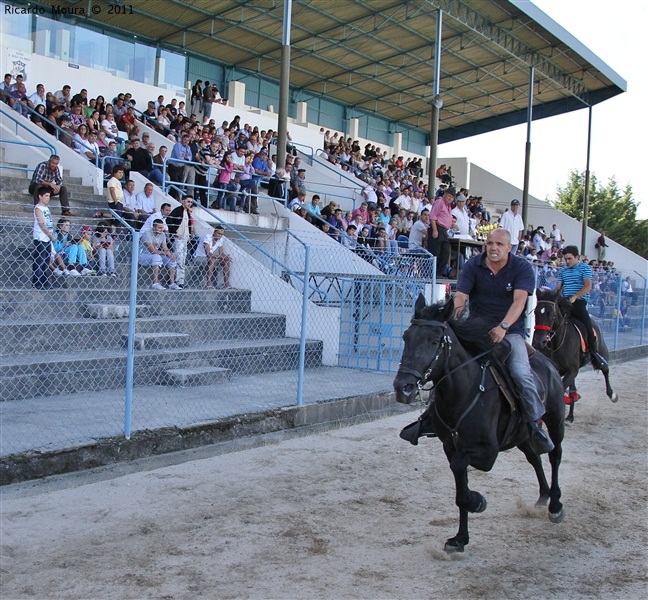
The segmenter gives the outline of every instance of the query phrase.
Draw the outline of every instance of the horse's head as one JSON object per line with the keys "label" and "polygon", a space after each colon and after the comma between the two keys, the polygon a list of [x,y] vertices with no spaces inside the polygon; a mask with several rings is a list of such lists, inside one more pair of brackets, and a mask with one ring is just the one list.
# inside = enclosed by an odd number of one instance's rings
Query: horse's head
{"label": "horse's head", "polygon": [[535,320],[535,327],[533,339],[533,346],[539,349],[549,346],[553,336],[562,319],[562,312],[560,307],[558,294],[550,290],[541,290],[536,290],[537,304],[534,312]]}
{"label": "horse's head", "polygon": [[426,307],[424,297],[420,294],[415,305],[415,313],[410,326],[403,335],[404,347],[398,372],[394,382],[397,402],[408,404],[415,400],[420,386],[433,379],[442,371],[447,360],[446,352],[449,352],[450,340],[448,329],[447,320],[452,317],[454,309],[454,303],[451,298],[445,305],[441,304]]}

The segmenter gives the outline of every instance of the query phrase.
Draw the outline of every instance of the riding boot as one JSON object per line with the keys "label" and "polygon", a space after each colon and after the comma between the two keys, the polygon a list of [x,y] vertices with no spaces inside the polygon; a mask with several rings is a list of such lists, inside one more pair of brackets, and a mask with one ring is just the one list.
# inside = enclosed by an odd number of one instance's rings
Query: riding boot
{"label": "riding boot", "polygon": [[592,365],[595,370],[601,370],[609,365],[607,362],[598,352],[598,346],[596,338],[593,344],[590,344],[590,360]]}
{"label": "riding boot", "polygon": [[409,442],[413,445],[418,445],[418,439],[421,437],[438,437],[432,425],[430,415],[430,406],[421,415],[418,420],[408,425],[401,430],[399,437]]}
{"label": "riding boot", "polygon": [[542,454],[551,452],[555,446],[548,434],[542,427],[542,425],[540,421],[529,422],[530,431],[531,429],[530,442],[532,447],[537,454]]}

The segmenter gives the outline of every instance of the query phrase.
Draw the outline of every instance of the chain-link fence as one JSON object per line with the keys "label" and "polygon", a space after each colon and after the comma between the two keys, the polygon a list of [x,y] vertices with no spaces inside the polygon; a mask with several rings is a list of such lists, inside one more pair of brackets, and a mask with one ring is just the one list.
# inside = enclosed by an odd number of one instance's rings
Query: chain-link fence
{"label": "chain-link fence", "polygon": [[[646,296],[646,279],[638,273],[621,273],[614,269],[595,266],[592,275],[592,288],[589,295],[588,310],[591,317],[600,327],[609,349],[614,350],[642,345],[648,340],[646,329],[647,325],[646,320],[647,305]],[[549,264],[536,267],[536,288],[555,289],[558,281],[559,268]]]}

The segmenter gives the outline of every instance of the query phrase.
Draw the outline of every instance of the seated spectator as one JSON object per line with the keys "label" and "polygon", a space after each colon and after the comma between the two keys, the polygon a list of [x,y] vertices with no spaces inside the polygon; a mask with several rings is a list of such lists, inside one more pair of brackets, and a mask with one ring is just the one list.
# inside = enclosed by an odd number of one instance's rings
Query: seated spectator
{"label": "seated spectator", "polygon": [[311,201],[305,204],[305,207],[311,215],[319,217],[321,216],[321,210],[319,206],[320,196],[316,194],[312,197]]}
{"label": "seated spectator", "polygon": [[51,155],[49,160],[38,164],[35,169],[28,190],[34,197],[34,204],[38,204],[38,189],[43,186],[49,188],[50,196],[59,196],[63,216],[72,216],[69,203],[67,187],[63,185],[63,181],[60,168],[59,169],[60,157],[57,155]]}
{"label": "seated spectator", "polygon": [[280,167],[276,170],[275,175],[270,178],[268,190],[268,196],[285,201],[287,190],[285,169]]}
{"label": "seated spectator", "polygon": [[35,92],[29,96],[29,100],[31,103],[32,108],[36,109],[38,106],[42,106],[46,109],[46,95],[45,88],[43,84],[38,84],[36,87],[36,92]]}
{"label": "seated spectator", "polygon": [[89,275],[93,272],[88,267],[88,260],[83,247],[78,239],[74,239],[71,234],[71,222],[66,218],[61,218],[57,224],[55,236],[57,236],[53,243],[53,247],[58,259],[62,260],[64,267],[63,271],[66,275],[73,276]]}
{"label": "seated spectator", "polygon": [[152,157],[146,148],[142,148],[139,138],[132,138],[130,141],[132,146],[123,153],[122,157],[130,162],[130,171],[138,172],[143,176],[148,179],[149,175],[153,168],[153,159]]}
{"label": "seated spectator", "polygon": [[10,93],[12,85],[12,76],[10,73],[6,73],[2,83],[0,83],[0,96],[2,97],[2,101],[9,105],[11,107],[13,107],[14,100]]}
{"label": "seated spectator", "polygon": [[31,114],[30,117],[31,122],[45,131],[45,121],[47,120],[46,113],[46,109],[45,105],[41,104],[37,106],[36,105],[35,110],[36,114]]}
{"label": "seated spectator", "polygon": [[28,116],[29,112],[28,108],[33,108],[33,104],[28,97],[25,84],[21,82],[19,82],[13,86],[10,95],[13,99],[13,108],[23,116]]}
{"label": "seated spectator", "polygon": [[427,211],[423,211],[416,222],[413,225],[409,233],[409,241],[408,246],[409,252],[422,253],[424,248],[426,248],[429,224],[429,214]]}
{"label": "seated spectator", "polygon": [[113,114],[107,114],[105,119],[101,121],[101,129],[105,132],[106,136],[109,140],[114,140],[120,144],[124,142],[125,138],[120,137],[116,122]]}
{"label": "seated spectator", "polygon": [[159,282],[159,275],[160,267],[164,266],[168,268],[169,272],[170,289],[181,289],[175,282],[175,273],[176,265],[174,253],[168,248],[167,243],[166,235],[164,231],[164,222],[160,219],[155,219],[152,224],[152,229],[145,231],[141,237],[141,252],[139,258],[139,262],[140,266],[151,266],[153,274],[153,280],[152,289],[159,290],[163,290],[167,288]]}
{"label": "seated spectator", "polygon": [[113,236],[109,222],[104,221],[100,221],[97,225],[94,233],[92,239],[93,248],[97,255],[98,273],[99,276],[116,276],[115,265],[115,259],[114,257],[115,245]]}
{"label": "seated spectator", "polygon": [[125,131],[129,136],[132,134],[139,135],[140,129],[137,123],[136,117],[133,106],[128,106],[125,113],[121,117],[118,124],[121,130]]}
{"label": "seated spectator", "polygon": [[64,85],[62,89],[55,92],[54,95],[57,101],[58,105],[60,105],[67,109],[71,108],[72,104],[71,99],[71,87],[68,85]]}
{"label": "seated spectator", "polygon": [[87,125],[85,118],[83,114],[83,105],[78,105],[73,107],[70,111],[71,128],[76,132],[81,125]]}
{"label": "seated spectator", "polygon": [[74,95],[71,100],[71,106],[83,105],[87,106],[89,103],[87,89],[83,88],[85,89],[81,89],[79,93]]}
{"label": "seated spectator", "polygon": [[301,192],[290,201],[287,208],[294,212],[298,212],[302,208],[306,208],[306,192]]}
{"label": "seated spectator", "polygon": [[230,280],[230,276],[231,256],[225,253],[223,245],[224,239],[224,230],[222,226],[217,225],[212,232],[204,237],[201,244],[197,250],[195,256],[198,262],[206,262],[208,266],[205,287],[208,289],[215,289],[219,286],[214,284],[213,279],[214,272],[218,266],[223,272],[223,284],[222,289],[231,289]]}

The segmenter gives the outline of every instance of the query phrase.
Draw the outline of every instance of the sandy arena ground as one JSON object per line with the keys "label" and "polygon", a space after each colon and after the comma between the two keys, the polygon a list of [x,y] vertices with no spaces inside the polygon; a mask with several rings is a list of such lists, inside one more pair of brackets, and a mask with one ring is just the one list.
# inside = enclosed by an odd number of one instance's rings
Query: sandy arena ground
{"label": "sandy arena ground", "polygon": [[557,526],[548,522],[546,510],[534,510],[537,491],[534,474],[518,450],[501,455],[492,473],[471,472],[470,484],[489,499],[488,511],[470,518],[471,541],[464,554],[448,556],[442,550],[445,539],[456,533],[457,523],[453,480],[438,440],[425,440],[416,448],[397,438],[399,429],[412,419],[409,414],[169,466],[161,459],[147,470],[124,475],[103,471],[104,480],[92,473],[2,489],[2,598],[129,599],[329,598],[550,599],[608,598],[630,600],[648,598],[647,421],[648,358],[613,366],[613,384],[621,399],[615,406],[605,397],[602,377],[587,370],[578,378],[583,399],[577,406],[575,423],[567,430],[561,474],[566,520]]}

